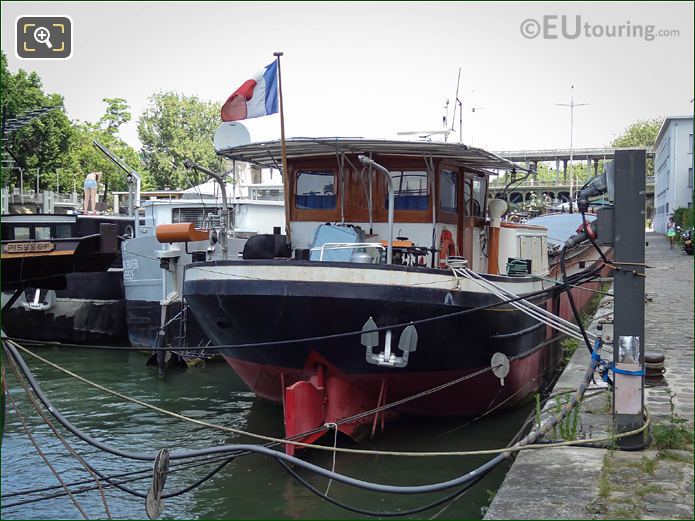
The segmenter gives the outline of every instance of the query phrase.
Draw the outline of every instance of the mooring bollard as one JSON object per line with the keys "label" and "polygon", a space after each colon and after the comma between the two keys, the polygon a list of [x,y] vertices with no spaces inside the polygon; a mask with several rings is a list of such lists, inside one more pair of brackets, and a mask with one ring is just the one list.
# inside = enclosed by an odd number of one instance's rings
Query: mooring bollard
{"label": "mooring bollard", "polygon": [[665,385],[665,380],[664,376],[665,370],[665,357],[662,353],[648,352],[644,355],[645,379],[645,386],[654,386]]}

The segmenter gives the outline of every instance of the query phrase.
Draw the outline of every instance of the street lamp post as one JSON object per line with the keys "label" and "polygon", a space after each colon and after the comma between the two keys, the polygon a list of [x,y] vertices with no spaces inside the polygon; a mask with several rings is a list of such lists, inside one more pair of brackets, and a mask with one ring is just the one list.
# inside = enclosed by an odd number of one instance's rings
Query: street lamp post
{"label": "street lamp post", "polygon": [[558,106],[566,106],[570,107],[570,143],[569,166],[569,210],[571,214],[573,211],[573,168],[572,164],[573,160],[573,115],[575,107],[590,105],[589,103],[574,103],[573,93],[574,85],[571,85],[571,100],[569,104],[554,104]]}

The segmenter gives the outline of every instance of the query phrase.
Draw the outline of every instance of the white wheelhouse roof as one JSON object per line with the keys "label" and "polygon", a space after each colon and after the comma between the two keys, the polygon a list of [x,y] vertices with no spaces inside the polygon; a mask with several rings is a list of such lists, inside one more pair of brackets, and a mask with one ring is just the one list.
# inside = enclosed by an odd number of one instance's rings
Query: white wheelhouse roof
{"label": "white wheelhouse roof", "polygon": [[[497,173],[492,170],[513,170],[528,172],[526,168],[485,150],[458,143],[422,142],[352,138],[326,137],[324,138],[293,138],[286,140],[287,156],[288,160],[326,156],[337,156],[343,154],[376,154],[380,157],[394,156],[401,157],[423,157],[435,159],[443,159],[461,167],[477,170],[492,175]],[[281,142],[277,140],[243,145],[220,150],[219,154],[231,160],[247,162],[265,167],[281,170]]]}

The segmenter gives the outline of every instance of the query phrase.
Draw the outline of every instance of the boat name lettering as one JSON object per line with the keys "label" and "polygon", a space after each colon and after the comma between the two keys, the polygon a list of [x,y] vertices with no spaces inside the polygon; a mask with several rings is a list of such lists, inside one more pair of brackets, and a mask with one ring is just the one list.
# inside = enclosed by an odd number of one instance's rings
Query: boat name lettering
{"label": "boat name lettering", "polygon": [[24,253],[47,252],[51,251],[55,249],[55,244],[47,241],[40,242],[31,242],[11,243],[5,244],[3,249],[5,253]]}
{"label": "boat name lettering", "polygon": [[139,269],[139,266],[138,259],[124,259],[123,262],[123,266],[124,270],[135,270]]}

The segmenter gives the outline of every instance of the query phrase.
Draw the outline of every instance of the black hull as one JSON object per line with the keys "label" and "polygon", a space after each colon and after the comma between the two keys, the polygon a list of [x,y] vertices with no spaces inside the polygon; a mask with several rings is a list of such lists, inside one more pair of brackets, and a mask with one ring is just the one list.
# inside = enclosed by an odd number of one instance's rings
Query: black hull
{"label": "black hull", "polygon": [[[17,304],[3,313],[3,328],[9,336],[40,341],[51,341],[70,344],[122,343],[127,341],[127,334],[121,272],[70,273],[66,275],[66,288],[62,290],[55,290],[55,300],[48,309],[40,310],[26,309],[23,304]],[[26,298],[31,300],[35,290],[29,288],[25,293]]]}
{"label": "black hull", "polygon": [[[161,306],[159,302],[151,301],[128,301],[126,303],[126,321],[129,340],[132,346],[149,349],[155,347],[161,323]],[[181,325],[179,318],[175,318],[181,312],[181,302],[176,302],[168,306],[166,318],[167,325],[164,346],[188,347],[195,348],[204,347],[209,343],[209,339],[202,329],[198,321],[190,310],[187,310],[185,324]]]}
{"label": "black hull", "polygon": [[[105,228],[101,234],[76,238],[54,239],[42,241],[3,241],[3,247],[1,267],[1,283],[2,291],[30,287],[38,287],[52,289],[67,289],[66,274],[85,272],[106,272],[119,255],[118,239],[113,228]],[[51,249],[43,252],[23,253],[12,253],[10,248],[34,243],[50,244]]]}
{"label": "black hull", "polygon": [[[378,327],[439,316],[495,302],[497,298],[485,293],[459,292],[429,288],[279,281],[217,280],[213,283],[206,281],[186,281],[186,297],[202,326],[216,345],[230,345],[306,338],[360,330],[371,316]],[[397,371],[414,374],[467,369],[489,365],[492,354],[499,351],[511,358],[530,352],[546,342],[546,328],[531,318],[507,306],[416,325],[419,338],[416,352],[412,353],[407,366]],[[316,352],[330,364],[347,374],[393,373],[394,369],[367,363],[359,335],[322,341],[302,342],[274,347],[223,349],[224,356],[247,362],[301,370],[311,352]],[[392,348],[396,354],[402,354],[396,349],[401,330],[393,330]],[[547,306],[547,295],[535,300],[537,305]],[[385,343],[385,332],[380,332],[380,347]]]}

